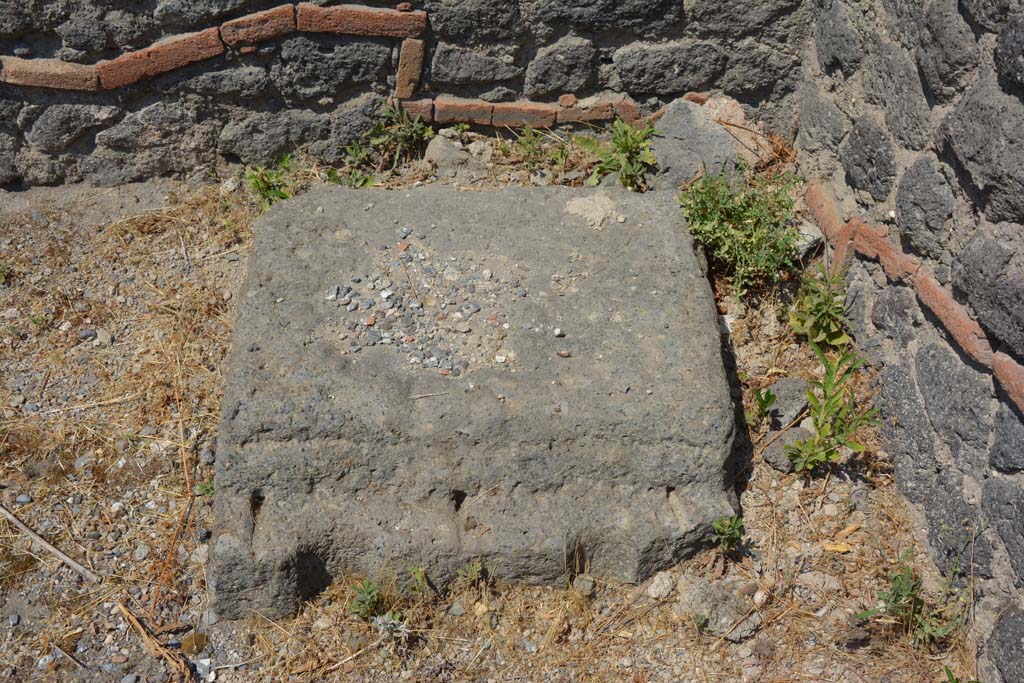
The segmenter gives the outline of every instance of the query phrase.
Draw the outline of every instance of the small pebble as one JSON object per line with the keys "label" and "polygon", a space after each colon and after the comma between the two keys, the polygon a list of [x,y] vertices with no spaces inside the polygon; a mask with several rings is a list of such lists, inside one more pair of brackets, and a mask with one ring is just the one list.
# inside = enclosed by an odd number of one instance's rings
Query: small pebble
{"label": "small pebble", "polygon": [[21,620],[20,615],[16,614],[11,614],[8,618],[8,622],[10,627],[14,627],[18,626]]}
{"label": "small pebble", "polygon": [[16,499],[16,503],[20,505],[26,505],[31,503],[34,501],[33,497],[29,494],[19,494]]}

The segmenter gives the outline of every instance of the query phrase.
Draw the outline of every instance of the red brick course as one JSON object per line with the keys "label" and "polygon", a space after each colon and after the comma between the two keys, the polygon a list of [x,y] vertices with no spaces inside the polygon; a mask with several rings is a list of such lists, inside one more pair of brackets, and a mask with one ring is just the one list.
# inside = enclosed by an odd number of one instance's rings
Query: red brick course
{"label": "red brick course", "polygon": [[855,250],[868,258],[877,259],[882,266],[887,276],[894,281],[899,281],[913,277],[920,267],[920,262],[915,258],[905,254],[889,241],[884,233],[863,222],[858,220],[854,228],[853,243]]}
{"label": "red brick course", "polygon": [[632,125],[639,123],[642,118],[640,110],[636,103],[630,97],[622,95],[616,98],[613,102],[613,107],[618,117],[622,118],[626,122]]}
{"label": "red brick course", "polygon": [[933,278],[921,270],[912,280],[913,285],[919,299],[940,321],[944,327],[962,349],[976,361],[986,366],[990,366],[992,358],[992,350],[981,327],[969,314],[967,309],[956,301],[949,292],[945,289]]}
{"label": "red brick course", "polygon": [[555,124],[558,107],[552,104],[538,103],[527,101],[494,104],[493,109],[491,125],[497,127],[507,126],[512,127],[518,127],[529,126],[537,128],[550,128]]}
{"label": "red brick course", "polygon": [[308,3],[299,3],[297,25],[299,31],[374,36],[403,37],[419,37],[427,28],[427,14],[422,11],[400,12],[395,10],[374,8],[355,5],[343,5],[328,7],[321,7]]}
{"label": "red brick course", "polygon": [[1006,392],[1008,396],[1020,410],[1024,412],[1024,368],[1011,357],[1003,352],[996,352],[992,358],[992,365],[993,373],[996,379]]}
{"label": "red brick course", "polygon": [[172,37],[141,50],[124,54],[113,60],[99,62],[97,68],[101,85],[105,89],[112,89],[132,84],[145,78],[159,75],[201,60],[220,55],[226,50],[221,41],[218,28],[214,27],[204,31]]}
{"label": "red brick course", "polygon": [[406,101],[402,101],[401,106],[408,114],[412,118],[418,116],[423,121],[428,123],[433,121],[433,114],[434,102],[430,99],[422,99],[424,100]]}
{"label": "red brick course", "polygon": [[491,125],[494,105],[485,101],[460,98],[446,95],[441,95],[434,100],[434,120],[438,123],[470,123],[480,125]]}
{"label": "red brick course", "polygon": [[556,113],[556,119],[558,123],[586,122],[612,119],[614,115],[613,103],[611,99],[599,97],[590,97],[578,102],[573,106],[559,109]]}
{"label": "red brick course", "polygon": [[29,60],[7,56],[0,56],[0,82],[15,85],[67,90],[94,91],[99,89],[98,73],[95,66],[74,64],[55,59],[37,59]]}
{"label": "red brick course", "polygon": [[811,212],[823,233],[829,240],[834,241],[844,227],[839,211],[829,190],[818,182],[810,182],[805,190],[804,201]]}
{"label": "red brick course", "polygon": [[295,11],[294,5],[289,4],[245,16],[222,24],[220,28],[222,39],[230,46],[249,45],[279,37],[294,32],[296,28]]}
{"label": "red brick course", "polygon": [[415,92],[419,84],[424,56],[424,41],[413,38],[407,38],[402,43],[398,68],[397,70],[395,94],[399,99],[405,99],[411,97]]}

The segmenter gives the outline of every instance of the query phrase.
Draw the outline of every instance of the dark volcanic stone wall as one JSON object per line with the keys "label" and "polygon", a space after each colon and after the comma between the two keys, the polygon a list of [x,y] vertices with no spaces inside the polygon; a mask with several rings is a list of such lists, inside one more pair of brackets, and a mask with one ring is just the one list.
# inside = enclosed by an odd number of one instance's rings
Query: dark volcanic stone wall
{"label": "dark volcanic stone wall", "polygon": [[[800,152],[806,173],[825,177],[842,203],[846,217],[861,215],[889,232],[889,240],[922,261],[922,270],[935,278],[956,301],[975,313],[993,351],[1024,363],[1024,2],[1013,0],[814,0],[814,41],[804,61],[805,81],[800,93]],[[891,280],[877,263],[861,260],[851,268],[850,311],[860,344],[881,368],[880,395],[885,420],[883,431],[901,490],[919,509],[939,568],[961,582],[978,579],[979,630],[993,634],[982,647],[987,667],[983,681],[1024,681],[1022,585],[1024,581],[1024,421],[1018,408],[988,370],[971,359],[920,301],[911,283]]]}
{"label": "dark volcanic stone wall", "polygon": [[[386,96],[393,91],[401,41],[393,38],[294,33],[242,50],[229,46],[224,53],[122,88],[101,92],[73,92],[0,84],[0,186],[46,184],[83,180],[103,186],[161,175],[205,173],[222,161],[264,163],[302,146],[326,163],[340,163],[345,145],[363,132]],[[424,0],[412,4],[428,13],[429,26],[419,98],[445,94],[499,101],[523,99],[553,103],[563,94],[627,93],[649,111],[687,92],[721,89],[755,110],[778,129],[792,133],[795,106],[786,103],[799,84],[799,56],[810,26],[805,0],[760,0],[755,2],[707,0]],[[227,20],[280,6],[280,0],[0,0],[0,56],[58,59],[68,63],[92,64],[147,47],[157,41],[220,25]],[[394,7],[396,3],[368,2],[375,7]]]}

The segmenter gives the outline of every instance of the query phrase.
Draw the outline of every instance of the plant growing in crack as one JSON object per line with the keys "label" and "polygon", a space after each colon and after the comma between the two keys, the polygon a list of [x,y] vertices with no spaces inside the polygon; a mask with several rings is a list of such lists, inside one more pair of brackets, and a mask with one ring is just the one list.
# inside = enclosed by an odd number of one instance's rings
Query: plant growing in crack
{"label": "plant growing in crack", "polygon": [[850,382],[854,372],[862,366],[864,361],[843,348],[835,360],[830,359],[817,344],[812,342],[811,347],[824,369],[823,379],[812,381],[807,394],[813,428],[812,435],[787,447],[786,454],[797,472],[809,473],[819,467],[830,466],[841,459],[845,449],[859,453],[865,450],[863,445],[854,437],[862,427],[877,425],[876,409],[863,410],[858,408]]}
{"label": "plant growing in crack", "polygon": [[590,185],[597,185],[604,176],[617,172],[621,185],[634,192],[641,192],[647,189],[646,174],[656,163],[651,147],[653,135],[657,132],[653,126],[648,124],[641,128],[635,128],[618,117],[610,127],[611,138],[609,143],[604,143],[594,138],[586,136],[575,136],[574,141],[577,146],[596,157],[598,161],[588,181]]}

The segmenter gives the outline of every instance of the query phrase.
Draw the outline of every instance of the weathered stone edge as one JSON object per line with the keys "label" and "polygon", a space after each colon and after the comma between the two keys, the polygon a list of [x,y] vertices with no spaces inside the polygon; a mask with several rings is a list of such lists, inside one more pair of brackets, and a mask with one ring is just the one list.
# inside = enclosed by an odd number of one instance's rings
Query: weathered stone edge
{"label": "weathered stone edge", "polygon": [[923,269],[919,259],[905,253],[887,239],[884,233],[856,216],[844,224],[833,196],[823,184],[812,181],[805,192],[805,203],[833,247],[832,265],[843,266],[854,251],[869,259],[877,260],[890,280],[905,282],[913,288],[921,304],[932,312],[959,347],[978,364],[989,370],[1018,409],[1024,411],[1024,366],[1002,351],[993,350],[983,330],[968,307],[957,301],[949,291]]}
{"label": "weathered stone edge", "polygon": [[[168,37],[150,46],[90,65],[68,63],[57,59],[23,59],[11,56],[0,56],[0,82],[21,86],[66,90],[91,91],[116,89],[222,54],[230,47],[245,52],[251,51],[254,44],[298,31],[384,37],[414,38],[423,34],[427,27],[427,14],[422,11],[405,11],[357,5],[321,7],[307,3],[283,5],[237,18],[198,32]],[[414,89],[420,74],[408,75],[417,62],[422,69],[422,51],[417,58],[415,47],[403,45],[402,60],[412,62],[399,70]]]}

